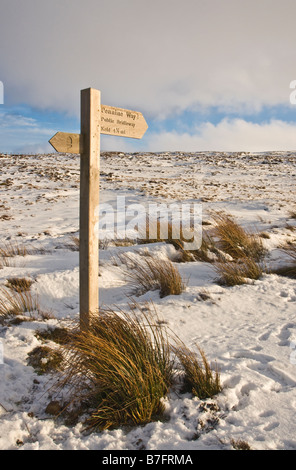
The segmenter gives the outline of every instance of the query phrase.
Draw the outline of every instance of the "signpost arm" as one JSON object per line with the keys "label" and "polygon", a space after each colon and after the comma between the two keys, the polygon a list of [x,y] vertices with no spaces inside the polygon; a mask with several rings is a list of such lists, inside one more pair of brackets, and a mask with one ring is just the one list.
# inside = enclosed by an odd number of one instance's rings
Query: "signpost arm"
{"label": "signpost arm", "polygon": [[99,306],[99,288],[98,283],[99,267],[98,228],[96,234],[96,225],[98,221],[99,196],[100,158],[100,120],[101,102],[100,91],[90,88],[81,91],[81,138],[83,144],[80,163],[80,216],[79,285],[80,309],[80,326],[81,330],[87,330],[89,327],[91,313],[97,313]]}

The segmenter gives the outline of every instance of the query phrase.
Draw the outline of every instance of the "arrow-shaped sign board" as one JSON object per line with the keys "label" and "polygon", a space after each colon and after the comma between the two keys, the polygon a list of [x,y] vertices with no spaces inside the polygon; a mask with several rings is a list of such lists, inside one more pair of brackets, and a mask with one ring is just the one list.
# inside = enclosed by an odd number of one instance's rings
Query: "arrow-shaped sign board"
{"label": "arrow-shaped sign board", "polygon": [[142,114],[142,113],[114,107],[102,105],[101,108],[101,134],[115,135],[119,136],[126,137],[141,139],[146,131],[148,126]]}
{"label": "arrow-shaped sign board", "polygon": [[75,134],[60,132],[58,132],[48,141],[57,152],[64,153],[78,154],[83,152],[82,141],[80,134]]}
{"label": "arrow-shaped sign board", "polygon": [[[103,134],[112,135],[131,138],[141,139],[145,133],[148,127],[146,121],[141,113],[136,111],[132,111],[125,109],[102,105],[101,108],[100,133]],[[57,132],[50,140],[49,142],[57,152],[64,153],[71,153],[76,154],[83,153],[83,144],[80,134]]]}

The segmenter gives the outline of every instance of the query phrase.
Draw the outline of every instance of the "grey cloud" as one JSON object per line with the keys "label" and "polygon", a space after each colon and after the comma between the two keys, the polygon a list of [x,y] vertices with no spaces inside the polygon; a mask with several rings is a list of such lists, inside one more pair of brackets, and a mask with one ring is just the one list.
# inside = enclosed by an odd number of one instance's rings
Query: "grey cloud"
{"label": "grey cloud", "polygon": [[102,103],[143,111],[148,117],[163,117],[191,108],[204,108],[212,106],[236,110],[247,109],[258,110],[265,105],[289,104],[289,82],[295,78],[295,50],[296,31],[294,25],[296,6],[295,0],[186,0],[182,1],[168,0],[55,0],[49,2],[43,0],[1,0],[0,33],[0,78],[5,86],[5,99],[8,104],[27,103],[32,106],[79,114],[79,90],[91,86],[102,90]]}

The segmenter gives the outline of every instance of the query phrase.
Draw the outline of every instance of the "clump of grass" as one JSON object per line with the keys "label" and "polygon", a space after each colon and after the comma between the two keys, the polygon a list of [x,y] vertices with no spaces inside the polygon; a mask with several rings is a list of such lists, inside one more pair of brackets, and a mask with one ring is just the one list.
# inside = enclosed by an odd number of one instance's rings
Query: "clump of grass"
{"label": "clump of grass", "polygon": [[[149,219],[146,220],[146,229],[144,233],[140,233],[140,237],[138,243],[143,244],[160,242],[164,242],[168,244],[172,244],[178,252],[176,259],[177,262],[187,262],[199,260],[200,261],[213,262],[213,257],[209,252],[215,252],[216,250],[214,243],[210,235],[205,231],[203,231],[202,243],[200,249],[191,250],[185,249],[185,243],[192,243],[194,240],[194,236],[189,240],[185,235],[186,227],[178,227],[177,232],[171,222],[156,220],[152,220],[149,226]],[[153,227],[153,235],[149,231],[149,227]],[[211,223],[207,222],[205,225]]]}
{"label": "clump of grass", "polygon": [[296,261],[296,240],[288,242],[285,244],[281,246],[282,251],[285,253],[294,260]]}
{"label": "clump of grass", "polygon": [[260,236],[255,233],[251,233],[247,231],[242,227],[230,216],[225,214],[215,213],[213,216],[214,223],[213,236],[217,238],[217,246],[225,253],[229,255],[234,259],[238,259],[248,257],[256,261],[260,261],[263,257],[265,253],[265,250]]}
{"label": "clump of grass", "polygon": [[213,217],[215,224],[213,231],[213,236],[216,241],[216,245],[218,249],[218,260],[214,263],[213,268],[220,276],[218,282],[223,285],[230,286],[238,285],[246,283],[248,279],[256,280],[260,278],[263,272],[262,260],[266,250],[263,246],[262,239],[257,233],[249,233],[244,229],[228,215],[215,213]]}
{"label": "clump of grass", "polygon": [[183,344],[179,346],[174,348],[175,353],[181,364],[185,372],[184,381],[184,390],[192,393],[200,399],[211,398],[221,392],[222,389],[220,381],[220,375],[216,367],[215,371],[209,363],[202,348],[198,348],[201,359],[198,359],[197,354],[190,350]]}
{"label": "clump of grass", "polygon": [[173,365],[170,355],[170,347],[166,333],[157,320],[156,313],[148,306],[143,307],[132,304],[129,313],[122,311],[117,312],[111,309],[106,309],[91,317],[90,327],[88,331],[79,331],[73,335],[70,344],[65,345],[66,359],[66,372],[62,385],[70,385],[72,389],[74,400],[83,401],[87,400],[91,403],[92,411],[89,421],[90,428],[106,429],[121,425],[141,425],[151,421],[162,414],[164,410],[162,399],[168,392],[171,381]]}
{"label": "clump of grass", "polygon": [[32,284],[33,284],[33,280],[32,279],[24,278],[11,278],[7,280],[6,285],[8,287],[12,290],[18,292],[20,292],[29,291]]}
{"label": "clump of grass", "polygon": [[194,260],[210,263],[214,262],[215,258],[216,260],[219,255],[219,252],[215,244],[215,242],[211,234],[210,233],[203,230],[202,241],[200,248],[191,252],[193,256]]}
{"label": "clump of grass", "polygon": [[36,331],[35,335],[39,340],[46,341],[52,341],[60,345],[63,345],[69,343],[71,339],[71,335],[68,329],[67,329],[63,327],[55,327],[53,328],[48,328],[44,330],[40,330]]}
{"label": "clump of grass", "polygon": [[201,361],[177,339],[177,348],[171,345],[163,322],[159,319],[155,310],[151,304],[140,305],[134,302],[129,305],[129,311],[107,309],[101,310],[95,315],[91,315],[89,329],[72,331],[67,342],[60,347],[64,358],[57,386],[59,391],[65,387],[70,393],[71,413],[74,413],[76,423],[80,413],[87,413],[89,417],[85,424],[91,430],[103,430],[121,426],[139,426],[157,419],[162,419],[164,408],[163,400],[174,382],[175,360],[177,356],[184,371],[184,384],[189,391],[202,399],[214,396],[221,390],[219,372],[211,368],[203,352],[200,348]]}
{"label": "clump of grass", "polygon": [[161,299],[162,298],[169,295],[180,295],[185,289],[185,284],[176,266],[171,261],[158,259],[151,257],[142,257],[142,259],[131,258],[128,254],[124,254],[123,258],[128,265],[127,277],[128,277],[135,291],[139,296],[150,290],[155,290],[159,289]]}
{"label": "clump of grass", "polygon": [[[249,257],[258,262],[264,257],[265,251],[262,240],[266,236],[248,232],[244,229],[228,215],[218,213],[214,213],[212,227],[210,230],[203,230],[202,241],[200,248],[196,250],[184,250],[184,240],[181,236],[180,239],[174,240],[172,236],[173,230],[172,226],[169,225],[167,243],[172,243],[179,253],[179,262],[200,261],[214,264],[217,260],[221,261],[229,256],[234,260]],[[163,241],[160,237],[156,241]]]}
{"label": "clump of grass", "polygon": [[215,243],[212,237],[209,232],[203,230],[201,245],[198,249],[193,249],[189,250],[184,248],[185,245],[183,240],[168,240],[168,244],[169,243],[173,244],[177,251],[176,262],[185,262],[200,261],[209,263],[213,263],[219,255],[219,251],[215,245]]}
{"label": "clump of grass", "polygon": [[136,243],[131,239],[129,238],[124,238],[120,239],[116,239],[112,242],[114,246],[119,247],[125,247],[132,246]]}
{"label": "clump of grass", "polygon": [[201,290],[200,291],[197,298],[200,301],[206,301],[211,300],[211,296],[210,292],[206,289],[205,288]]}
{"label": "clump of grass", "polygon": [[59,370],[63,361],[63,357],[62,353],[47,346],[38,346],[31,351],[28,355],[28,360],[27,358],[28,365],[32,366],[36,371],[40,375],[54,371]]}
{"label": "clump of grass", "polygon": [[10,260],[14,257],[19,256],[25,256],[28,254],[28,250],[26,246],[16,241],[9,241],[5,243],[0,247],[0,268],[12,266],[12,261]]}
{"label": "clump of grass", "polygon": [[3,244],[4,245],[0,247],[0,256],[8,258],[9,257],[21,256],[25,256],[28,254],[28,250],[26,246],[23,244],[21,244],[16,241],[10,241]]}
{"label": "clump of grass", "polygon": [[294,279],[296,279],[296,245],[295,241],[293,242],[289,242],[285,244],[281,245],[280,249],[290,258],[291,258],[291,262],[272,271],[275,275],[276,274]]}
{"label": "clump of grass", "polygon": [[260,235],[259,236],[264,239],[270,239],[270,235],[266,232],[262,232],[258,234]]}
{"label": "clump of grass", "polygon": [[230,444],[231,442],[232,447],[236,450],[247,451],[251,450],[251,448],[249,444],[247,442],[240,439],[234,440],[236,439],[231,439]]}
{"label": "clump of grass", "polygon": [[18,290],[14,292],[7,288],[0,288],[0,321],[3,322],[7,319],[13,317],[20,316],[24,316],[32,318],[40,317],[44,319],[49,318],[49,313],[42,311],[39,303],[38,296],[33,294],[27,290],[22,291]]}
{"label": "clump of grass", "polygon": [[241,285],[246,283],[248,279],[255,280],[259,279],[262,276],[263,270],[262,268],[254,259],[247,257],[242,258],[242,259],[234,261],[230,261],[225,259],[217,262],[214,265],[214,270],[218,273],[219,277],[218,281],[221,285],[230,286]]}

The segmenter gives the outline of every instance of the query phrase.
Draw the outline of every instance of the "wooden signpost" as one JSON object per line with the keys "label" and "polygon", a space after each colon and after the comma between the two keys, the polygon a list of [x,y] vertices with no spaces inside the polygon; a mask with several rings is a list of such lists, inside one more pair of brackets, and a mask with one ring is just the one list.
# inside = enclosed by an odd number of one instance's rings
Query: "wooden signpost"
{"label": "wooden signpost", "polygon": [[89,328],[90,313],[97,313],[99,309],[99,296],[98,273],[99,259],[98,236],[95,232],[95,227],[98,222],[99,188],[100,164],[100,134],[106,134],[141,139],[148,127],[146,121],[141,113],[124,109],[101,105],[101,94],[99,90],[89,88],[81,91],[81,134],[75,134],[59,132],[52,137],[49,142],[57,152],[66,153],[80,154],[80,219],[79,228],[80,232],[79,269],[80,326],[83,331]]}

